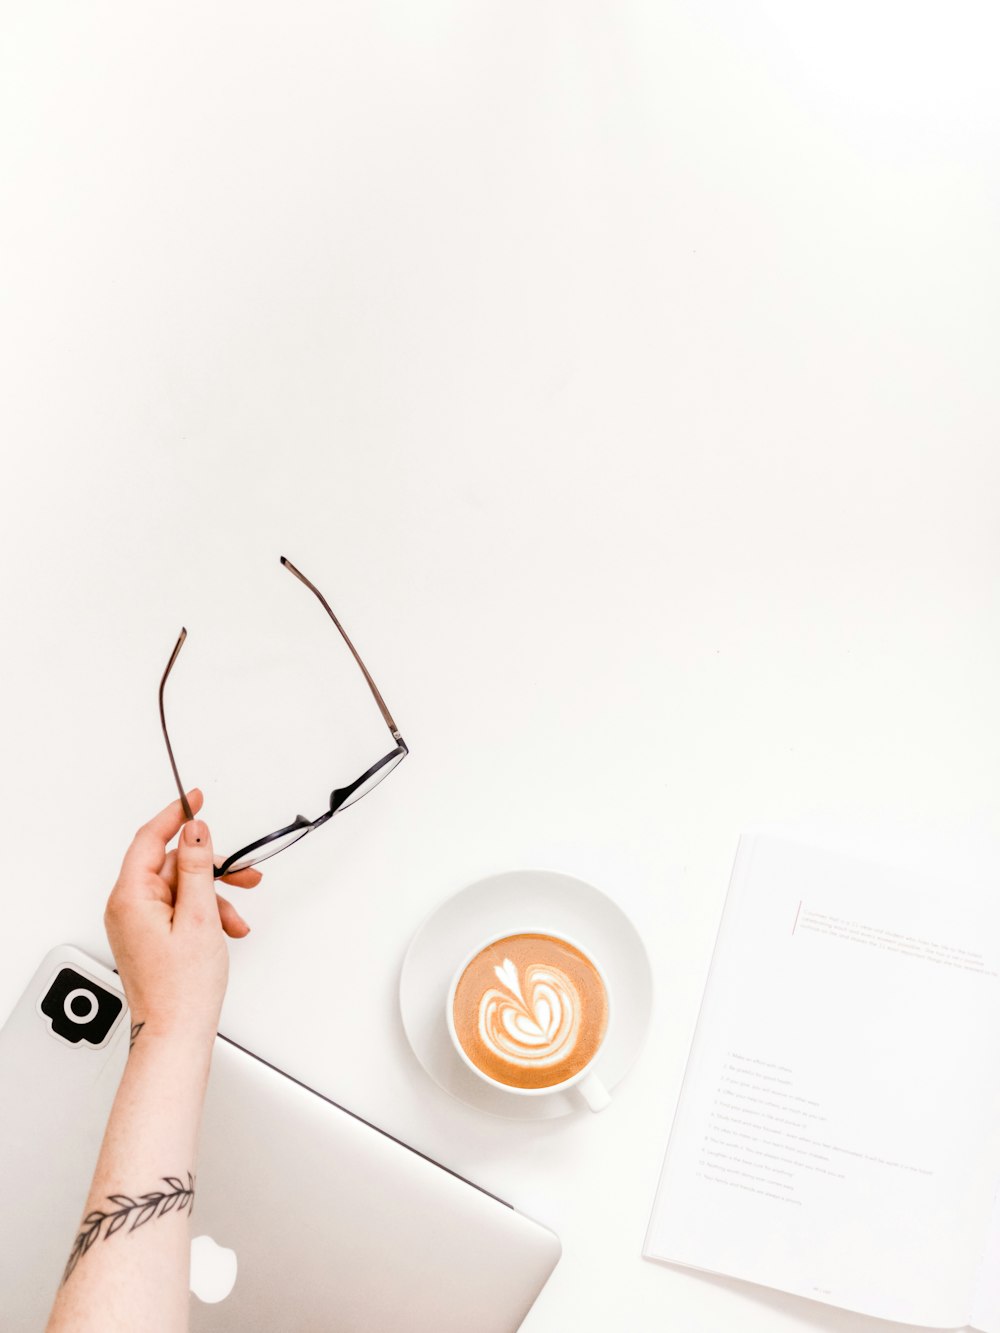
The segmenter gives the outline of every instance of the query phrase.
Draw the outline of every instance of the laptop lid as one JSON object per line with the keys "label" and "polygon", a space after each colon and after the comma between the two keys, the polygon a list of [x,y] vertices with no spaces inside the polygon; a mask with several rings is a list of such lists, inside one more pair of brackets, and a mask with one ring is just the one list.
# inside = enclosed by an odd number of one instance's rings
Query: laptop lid
{"label": "laptop lid", "polygon": [[[192,1333],[251,1333],[256,1329],[288,1333],[404,1329],[411,1333],[508,1333],[519,1326],[561,1255],[558,1237],[493,1196],[394,1139],[220,1035],[216,1042],[203,1119],[192,1226],[191,1323]],[[131,1024],[117,974],[71,945],[48,953],[0,1033],[0,1175],[8,1204],[0,1213],[0,1328],[43,1328],[79,1224],[105,1125],[127,1054]],[[67,994],[67,988],[92,992],[112,1021],[100,1045],[66,1042],[51,1030],[52,994]]]}

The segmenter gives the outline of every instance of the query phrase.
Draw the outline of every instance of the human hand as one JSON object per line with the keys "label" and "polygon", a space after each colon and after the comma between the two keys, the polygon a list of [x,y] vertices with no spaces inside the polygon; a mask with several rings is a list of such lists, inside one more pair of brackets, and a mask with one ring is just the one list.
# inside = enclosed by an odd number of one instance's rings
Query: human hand
{"label": "human hand", "polygon": [[[203,820],[186,821],[181,801],[177,799],[139,829],[125,856],[104,913],[105,929],[122,979],[134,1023],[144,1023],[144,1035],[180,1035],[214,1039],[228,977],[228,951],[223,934],[242,939],[250,928],[232,905],[214,892],[212,839]],[[222,877],[225,883],[249,888],[261,882],[261,872],[251,868]],[[188,793],[188,805],[196,815],[204,802],[200,789]],[[177,847],[168,852],[165,845],[181,830]]]}

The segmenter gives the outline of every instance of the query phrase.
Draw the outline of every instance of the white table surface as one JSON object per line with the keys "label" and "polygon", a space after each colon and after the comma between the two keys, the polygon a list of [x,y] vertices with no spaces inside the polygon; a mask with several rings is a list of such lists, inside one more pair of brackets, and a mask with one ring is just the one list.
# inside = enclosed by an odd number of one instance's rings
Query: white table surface
{"label": "white table surface", "polygon": [[[876,1322],[745,1285],[649,1264],[639,1254],[738,834],[765,828],[951,875],[994,880],[998,855],[998,200],[995,6],[757,3],[317,3],[9,0],[0,14],[0,191],[4,809],[0,1012],[7,1012],[45,949],[66,939],[105,956],[102,905],[133,829],[172,796],[156,707],[157,681],[182,623],[190,630],[168,699],[182,777],[207,791],[206,814],[220,846],[324,808],[327,792],[385,739],[381,723],[337,654],[321,612],[277,563],[285,553],[325,590],[375,674],[413,752],[378,794],[272,864],[259,891],[238,897],[254,932],[233,950],[224,1031],[558,1230],[566,1252],[525,1330],[875,1330]],[[658,980],[647,1050],[606,1113],[533,1126],[484,1118],[434,1087],[407,1050],[395,1001],[400,960],[417,924],[453,891],[485,875],[525,866],[563,870],[600,886],[628,911],[645,937]]]}

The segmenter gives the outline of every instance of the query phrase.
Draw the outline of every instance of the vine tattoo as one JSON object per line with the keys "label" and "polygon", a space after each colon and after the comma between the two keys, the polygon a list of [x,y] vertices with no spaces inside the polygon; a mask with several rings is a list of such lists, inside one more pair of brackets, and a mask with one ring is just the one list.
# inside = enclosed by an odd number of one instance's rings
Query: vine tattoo
{"label": "vine tattoo", "polygon": [[130,1034],[129,1051],[131,1051],[141,1030],[145,1025],[144,1021],[141,1021],[132,1025]]}
{"label": "vine tattoo", "polygon": [[161,1217],[174,1210],[181,1212],[186,1208],[192,1212],[195,1186],[194,1176],[187,1172],[187,1186],[177,1177],[161,1178],[170,1188],[166,1191],[155,1191],[144,1194],[137,1199],[121,1194],[107,1195],[107,1201],[116,1206],[110,1211],[93,1210],[83,1219],[82,1228],[73,1245],[61,1282],[65,1283],[84,1254],[89,1250],[104,1228],[103,1236],[104,1240],[125,1227],[127,1222],[132,1219],[128,1230],[133,1231],[155,1217]]}

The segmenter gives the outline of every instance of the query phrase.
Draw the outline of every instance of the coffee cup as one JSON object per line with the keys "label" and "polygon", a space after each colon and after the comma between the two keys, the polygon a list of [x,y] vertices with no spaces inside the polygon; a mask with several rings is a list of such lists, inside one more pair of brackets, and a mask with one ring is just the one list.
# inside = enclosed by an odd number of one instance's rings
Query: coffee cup
{"label": "coffee cup", "polygon": [[510,931],[490,937],[473,949],[457,967],[448,989],[446,1020],[450,1038],[460,1059],[484,1082],[514,1096],[536,1098],[574,1089],[593,1112],[610,1105],[610,1096],[593,1069],[611,1023],[611,995],[607,980],[590,951],[560,931],[544,930]]}

